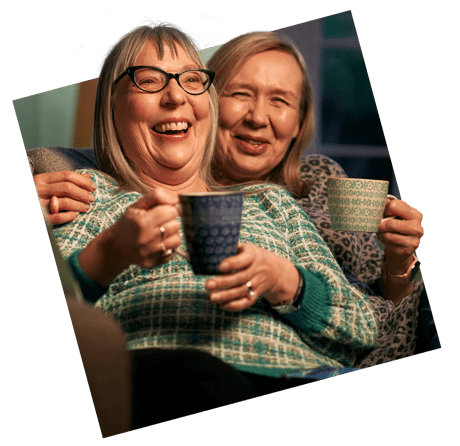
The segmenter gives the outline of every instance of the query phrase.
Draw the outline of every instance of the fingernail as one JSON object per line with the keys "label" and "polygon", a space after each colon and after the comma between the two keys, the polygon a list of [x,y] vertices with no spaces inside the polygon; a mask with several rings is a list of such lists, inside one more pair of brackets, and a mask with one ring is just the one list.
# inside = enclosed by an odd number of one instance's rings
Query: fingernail
{"label": "fingernail", "polygon": [[92,183],[92,189],[95,190],[96,190],[97,186],[93,181]]}
{"label": "fingernail", "polygon": [[216,285],[215,281],[211,280],[206,283],[206,289],[210,290],[215,288],[216,286]]}
{"label": "fingernail", "polygon": [[95,200],[95,199],[94,195],[90,194],[89,199],[90,202],[94,202]]}
{"label": "fingernail", "polygon": [[86,211],[87,211],[92,207],[88,204],[86,204],[85,208],[86,206]]}

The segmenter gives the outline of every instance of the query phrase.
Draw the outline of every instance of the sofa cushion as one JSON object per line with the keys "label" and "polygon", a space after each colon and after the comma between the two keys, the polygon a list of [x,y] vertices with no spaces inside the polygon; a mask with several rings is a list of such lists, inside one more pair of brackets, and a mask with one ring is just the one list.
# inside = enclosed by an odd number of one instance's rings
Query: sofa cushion
{"label": "sofa cushion", "polygon": [[33,175],[49,172],[66,171],[71,171],[86,168],[96,168],[96,161],[93,148],[74,148],[52,147],[43,147],[27,151],[29,162]]}

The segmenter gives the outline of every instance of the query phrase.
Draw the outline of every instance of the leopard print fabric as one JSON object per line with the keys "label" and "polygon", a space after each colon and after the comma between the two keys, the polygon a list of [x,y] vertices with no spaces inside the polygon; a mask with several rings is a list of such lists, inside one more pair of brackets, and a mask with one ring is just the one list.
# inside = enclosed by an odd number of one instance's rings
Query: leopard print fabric
{"label": "leopard print fabric", "polygon": [[296,200],[316,227],[345,273],[352,276],[357,280],[350,278],[350,282],[368,296],[375,307],[379,329],[378,346],[369,354],[357,362],[356,367],[362,368],[410,356],[414,353],[416,345],[416,333],[421,294],[423,289],[423,282],[416,282],[413,294],[404,298],[396,306],[391,302],[378,295],[378,285],[383,255],[374,235],[365,233],[346,232],[332,230],[327,200],[327,178],[332,176],[341,177],[348,176],[338,163],[323,155],[313,154],[305,157],[302,161],[300,175],[303,181],[314,181],[309,195]]}

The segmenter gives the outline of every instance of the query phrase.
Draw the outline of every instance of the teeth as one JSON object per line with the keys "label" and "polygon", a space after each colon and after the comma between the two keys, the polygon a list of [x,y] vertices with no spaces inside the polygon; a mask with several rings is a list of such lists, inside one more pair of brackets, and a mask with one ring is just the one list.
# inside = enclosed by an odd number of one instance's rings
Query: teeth
{"label": "teeth", "polygon": [[252,140],[248,139],[245,139],[246,142],[252,145],[260,145],[264,143],[261,141]]}
{"label": "teeth", "polygon": [[154,126],[154,130],[160,133],[164,133],[167,131],[178,131],[185,130],[189,127],[187,122],[170,122],[172,123],[167,123],[159,125]]}

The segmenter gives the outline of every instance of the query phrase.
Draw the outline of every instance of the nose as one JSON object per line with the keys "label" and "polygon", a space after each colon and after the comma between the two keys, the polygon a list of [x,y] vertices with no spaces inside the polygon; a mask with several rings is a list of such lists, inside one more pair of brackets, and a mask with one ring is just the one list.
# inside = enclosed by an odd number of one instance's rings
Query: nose
{"label": "nose", "polygon": [[266,102],[263,98],[258,97],[253,100],[249,105],[249,109],[245,118],[246,122],[257,128],[265,126],[269,124],[269,113]]}
{"label": "nose", "polygon": [[165,106],[174,107],[182,104],[186,101],[186,97],[187,93],[181,88],[176,79],[171,78],[167,86],[161,91],[162,94],[161,105]]}

